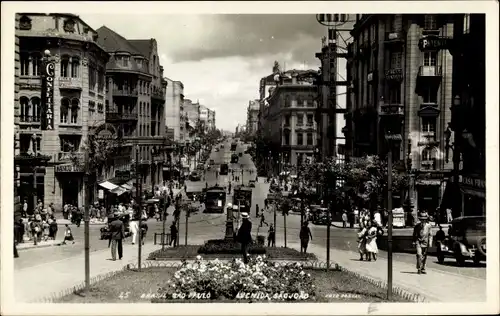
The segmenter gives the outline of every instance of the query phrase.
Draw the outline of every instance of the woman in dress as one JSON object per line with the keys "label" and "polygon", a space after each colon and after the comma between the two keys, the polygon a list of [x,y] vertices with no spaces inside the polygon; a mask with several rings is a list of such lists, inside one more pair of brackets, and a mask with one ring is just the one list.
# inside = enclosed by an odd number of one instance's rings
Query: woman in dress
{"label": "woman in dress", "polygon": [[358,233],[358,249],[360,256],[360,261],[363,261],[363,257],[364,255],[368,256],[366,250],[366,238],[367,229],[365,221],[360,221],[359,225],[360,225]]}
{"label": "woman in dress", "polygon": [[373,258],[374,261],[378,260],[377,259],[378,248],[376,243],[378,228],[376,221],[372,221],[366,235],[366,243],[367,259],[369,262]]}

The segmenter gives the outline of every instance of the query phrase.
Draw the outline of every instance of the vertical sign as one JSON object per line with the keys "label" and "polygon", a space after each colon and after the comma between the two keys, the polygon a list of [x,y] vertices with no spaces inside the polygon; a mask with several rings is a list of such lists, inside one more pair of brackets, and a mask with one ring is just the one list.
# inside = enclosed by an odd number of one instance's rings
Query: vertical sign
{"label": "vertical sign", "polygon": [[47,61],[43,70],[44,72],[42,78],[42,96],[41,101],[42,115],[41,130],[54,130],[54,103],[53,105],[54,97],[54,87],[55,67],[55,63],[51,61]]}

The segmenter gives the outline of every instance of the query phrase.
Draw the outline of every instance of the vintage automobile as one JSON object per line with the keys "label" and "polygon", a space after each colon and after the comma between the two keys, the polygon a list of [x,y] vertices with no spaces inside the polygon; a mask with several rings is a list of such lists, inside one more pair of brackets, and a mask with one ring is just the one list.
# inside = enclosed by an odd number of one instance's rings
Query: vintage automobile
{"label": "vintage automobile", "polygon": [[448,236],[445,236],[443,240],[439,240],[436,235],[436,244],[437,258],[439,263],[443,263],[446,257],[450,257],[455,258],[458,266],[464,266],[465,260],[470,259],[477,265],[481,261],[486,260],[486,216],[466,216],[464,217],[458,217],[452,221],[448,230]]}
{"label": "vintage automobile", "polygon": [[316,225],[328,225],[328,216],[327,211],[328,213],[328,208],[322,207],[321,207],[314,209],[314,211],[312,213],[312,223]]}

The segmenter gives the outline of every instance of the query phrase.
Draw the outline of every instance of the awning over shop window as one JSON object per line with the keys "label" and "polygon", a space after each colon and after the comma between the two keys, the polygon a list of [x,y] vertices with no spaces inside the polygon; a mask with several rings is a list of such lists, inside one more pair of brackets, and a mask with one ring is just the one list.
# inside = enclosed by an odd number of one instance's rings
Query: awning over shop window
{"label": "awning over shop window", "polygon": [[128,190],[132,190],[134,187],[133,183],[134,182],[130,181],[126,183],[121,186],[122,187]]}
{"label": "awning over shop window", "polygon": [[104,182],[99,183],[99,187],[100,186],[106,189],[111,191],[117,188],[118,188],[118,186],[108,181],[104,181]]}
{"label": "awning over shop window", "polygon": [[470,195],[481,198],[485,199],[485,191],[481,191],[473,189],[465,188],[461,187],[460,189],[463,194]]}
{"label": "awning over shop window", "polygon": [[114,189],[109,192],[116,194],[118,196],[119,196],[127,192],[128,190],[122,187],[118,187]]}

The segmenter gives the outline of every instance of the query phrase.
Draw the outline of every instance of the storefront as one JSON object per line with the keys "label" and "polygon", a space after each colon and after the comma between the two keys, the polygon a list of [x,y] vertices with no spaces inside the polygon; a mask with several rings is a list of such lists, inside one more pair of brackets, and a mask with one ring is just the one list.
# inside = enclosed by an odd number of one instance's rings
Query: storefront
{"label": "storefront", "polygon": [[420,211],[426,211],[430,215],[434,217],[439,216],[444,216],[439,211],[441,204],[442,198],[444,194],[446,186],[446,182],[449,176],[450,175],[440,172],[434,172],[428,173],[421,174],[416,177],[415,186],[417,193],[417,209]]}
{"label": "storefront", "polygon": [[99,183],[99,187],[98,196],[99,202],[107,208],[118,203],[127,203],[130,201],[132,192],[134,189],[134,180],[130,171],[126,171],[116,170],[115,173],[115,177]]}
{"label": "storefront", "polygon": [[54,190],[55,200],[57,200],[56,206],[60,203],[61,207],[68,204],[80,207],[84,206],[83,181],[83,170],[77,166],[70,164],[66,164],[56,165],[54,168],[55,175],[58,185],[58,190]]}
{"label": "storefront", "polygon": [[486,216],[485,186],[485,181],[484,176],[478,175],[465,175],[459,177],[460,190],[462,194],[462,212],[461,216]]}

